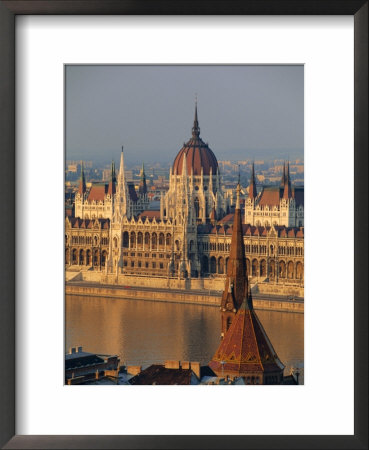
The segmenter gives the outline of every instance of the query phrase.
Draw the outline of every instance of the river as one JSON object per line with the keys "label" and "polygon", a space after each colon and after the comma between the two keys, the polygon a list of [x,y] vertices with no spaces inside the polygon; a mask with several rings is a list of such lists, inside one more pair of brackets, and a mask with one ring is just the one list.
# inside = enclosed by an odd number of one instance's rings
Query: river
{"label": "river", "polygon": [[[82,346],[84,351],[105,354],[116,354],[120,356],[121,364],[145,366],[167,360],[197,361],[205,365],[210,361],[220,341],[220,310],[213,306],[206,306],[125,299],[119,299],[66,295],[65,313],[66,319],[66,333],[65,340],[66,352],[70,347]],[[289,375],[291,368],[299,368],[301,373],[300,382],[303,383],[304,347],[304,314],[258,310],[257,314],[267,333],[279,357],[286,367],[284,373]]]}

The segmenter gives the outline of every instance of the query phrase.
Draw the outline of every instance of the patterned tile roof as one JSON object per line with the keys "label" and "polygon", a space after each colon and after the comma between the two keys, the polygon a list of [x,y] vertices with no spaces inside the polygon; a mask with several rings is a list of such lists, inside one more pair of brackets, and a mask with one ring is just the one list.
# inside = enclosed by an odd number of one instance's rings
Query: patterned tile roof
{"label": "patterned tile roof", "polygon": [[241,308],[237,313],[229,329],[222,340],[209,365],[209,366],[219,377],[223,373],[241,376],[257,372],[278,372],[283,370],[284,366],[279,359],[269,339],[254,310],[252,309]]}

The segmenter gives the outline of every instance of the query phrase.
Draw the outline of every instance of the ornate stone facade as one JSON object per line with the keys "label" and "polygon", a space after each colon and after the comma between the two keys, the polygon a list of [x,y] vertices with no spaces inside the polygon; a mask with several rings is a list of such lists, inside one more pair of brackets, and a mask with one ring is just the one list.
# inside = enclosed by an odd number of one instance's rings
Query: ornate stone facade
{"label": "ornate stone facade", "polygon": [[283,225],[287,227],[304,227],[304,187],[292,187],[291,182],[288,163],[286,172],[286,164],[284,166],[283,174],[280,186],[275,186],[263,187],[259,193],[257,193],[255,182],[254,164],[252,167],[252,172],[249,189],[249,193],[245,203],[245,223],[258,226]]}
{"label": "ornate stone facade", "polygon": [[[210,279],[219,280],[219,287],[224,281],[228,265],[234,214],[230,212],[229,198],[225,195],[215,155],[201,139],[196,107],[191,139],[180,150],[170,170],[170,187],[161,200],[160,211],[147,210],[148,202],[146,182],[143,167],[138,193],[125,181],[123,148],[121,153],[119,173],[116,178],[113,165],[110,185],[93,186],[88,192],[82,170],[79,192],[76,197],[76,219],[66,218],[66,264],[90,268],[92,263],[84,257],[80,258],[70,257],[84,251],[84,255],[94,255],[98,249],[101,263],[91,266],[107,275],[114,274],[118,280],[123,274],[138,277],[190,279]],[[258,226],[246,222],[242,227],[248,274],[252,282],[263,281],[303,285],[304,237],[303,227],[294,227],[281,224]],[[284,176],[288,196],[284,199],[284,190],[277,188],[278,199],[282,191],[282,202],[296,203],[296,190],[289,187],[289,174]],[[264,194],[257,196],[253,178],[246,203],[246,218],[249,205],[259,203]],[[104,247],[93,246],[94,240],[86,240],[86,235],[94,239],[93,230],[102,228],[104,236]],[[282,211],[279,205],[278,214]]]}

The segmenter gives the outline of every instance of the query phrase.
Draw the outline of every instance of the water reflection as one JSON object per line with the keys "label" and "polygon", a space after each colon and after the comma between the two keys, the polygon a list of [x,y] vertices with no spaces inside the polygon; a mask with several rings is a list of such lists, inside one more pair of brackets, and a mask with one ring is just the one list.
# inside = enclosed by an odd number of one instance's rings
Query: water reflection
{"label": "water reflection", "polygon": [[[188,361],[197,361],[207,365],[215,351],[220,341],[220,311],[216,307],[107,298],[72,296],[66,295],[66,350],[72,346],[82,345],[84,350],[104,354],[118,354],[125,364],[134,365],[138,364],[144,366],[169,359]],[[291,367],[303,367],[304,350],[303,315],[298,314],[268,311],[256,311],[278,355],[286,366],[285,373],[289,373]]]}

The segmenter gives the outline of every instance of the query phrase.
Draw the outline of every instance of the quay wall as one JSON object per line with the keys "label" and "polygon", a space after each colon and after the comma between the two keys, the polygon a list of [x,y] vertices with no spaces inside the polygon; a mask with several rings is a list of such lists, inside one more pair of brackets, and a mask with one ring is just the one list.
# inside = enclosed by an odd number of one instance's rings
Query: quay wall
{"label": "quay wall", "polygon": [[[78,271],[66,270],[66,281],[88,282],[108,285],[138,287],[136,288],[146,287],[152,289],[156,288],[161,289],[176,289],[189,291],[193,290],[198,291],[216,291],[223,292],[226,276],[218,277],[182,279],[167,277],[156,277],[136,276],[121,274],[107,274],[101,271],[81,270]],[[277,283],[261,280],[255,277],[249,280],[253,293],[265,296],[275,296],[289,298],[304,298],[304,288],[302,285],[290,283]]]}
{"label": "quay wall", "polygon": [[[220,307],[221,293],[216,295],[205,293],[197,293],[189,291],[184,292],[159,290],[145,288],[111,285],[104,285],[76,281],[72,282],[67,282],[65,286],[65,293],[69,295],[87,296],[143,300],[203,305]],[[290,300],[271,296],[260,298],[260,294],[256,293],[252,295],[255,309],[269,310],[300,313],[304,313],[304,304],[303,300]]]}

